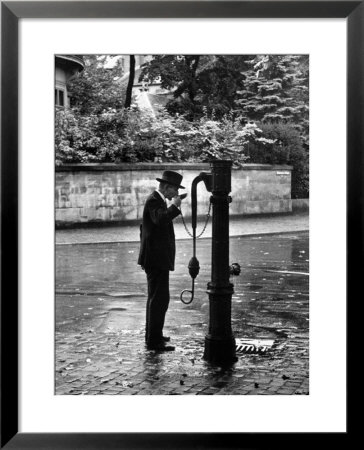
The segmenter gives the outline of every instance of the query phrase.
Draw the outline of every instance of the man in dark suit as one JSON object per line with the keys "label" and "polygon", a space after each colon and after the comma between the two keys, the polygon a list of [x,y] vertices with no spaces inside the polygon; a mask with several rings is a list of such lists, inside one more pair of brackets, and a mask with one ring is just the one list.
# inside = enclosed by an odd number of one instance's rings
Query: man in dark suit
{"label": "man in dark suit", "polygon": [[[167,170],[163,172],[162,178],[157,178],[160,184],[158,190],[154,191],[147,199],[144,207],[141,231],[141,243],[138,263],[146,272],[148,287],[148,295],[146,317],[146,343],[148,349],[160,351],[173,351],[174,347],[166,343],[171,339],[163,335],[163,328],[170,297],[169,290],[169,271],[174,271],[175,255],[175,238],[173,221],[180,213],[181,199],[178,195],[178,189],[185,189],[180,184],[183,178],[179,173]],[[167,208],[166,199],[173,203]]]}

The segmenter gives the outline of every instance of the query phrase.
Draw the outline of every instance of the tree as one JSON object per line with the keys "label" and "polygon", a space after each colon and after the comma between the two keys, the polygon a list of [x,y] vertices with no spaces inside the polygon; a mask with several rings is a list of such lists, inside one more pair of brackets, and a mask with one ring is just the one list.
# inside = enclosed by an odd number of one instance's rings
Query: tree
{"label": "tree", "polygon": [[100,114],[104,111],[110,109],[120,110],[123,106],[123,100],[125,95],[118,80],[122,75],[122,68],[119,60],[113,68],[109,69],[105,69],[105,62],[110,55],[87,55],[83,57],[85,64],[85,69],[69,82],[68,89],[72,95],[72,99],[71,103],[72,109],[77,111],[80,115]]}
{"label": "tree", "polygon": [[135,57],[134,55],[130,55],[130,59],[129,76],[126,92],[125,105],[124,103],[125,108],[130,108],[132,100],[132,91],[134,83],[135,73]]}
{"label": "tree", "polygon": [[201,69],[198,73],[197,79],[199,88],[198,99],[204,110],[220,119],[227,114],[235,113],[236,108],[235,101],[237,97],[237,91],[243,88],[243,74],[248,68],[246,61],[252,56],[234,55],[218,55],[211,58]]}
{"label": "tree", "polygon": [[151,61],[145,63],[139,81],[147,81],[160,80],[162,88],[170,90],[174,96],[167,104],[167,110],[173,114],[184,114],[191,121],[203,116],[206,111],[210,114],[214,113],[217,118],[222,117],[233,109],[237,90],[243,88],[243,80],[242,71],[248,68],[246,62],[252,56],[196,55],[155,55]]}
{"label": "tree", "polygon": [[308,82],[308,55],[259,55],[249,61],[250,69],[244,73],[244,88],[238,92],[236,104],[242,117],[246,121],[269,123],[292,123],[299,132],[304,143],[308,146],[308,128],[309,124],[308,115],[309,111],[308,102],[309,89]]}
{"label": "tree", "polygon": [[162,88],[171,91],[173,98],[168,102],[167,109],[171,112],[182,112],[189,115],[192,121],[196,113],[196,104],[195,99],[197,92],[196,74],[200,59],[200,55],[154,55],[152,59],[144,64],[143,69],[140,76],[139,81],[144,81],[151,82],[156,80],[160,80]]}
{"label": "tree", "polygon": [[249,142],[245,150],[250,162],[266,164],[287,164],[293,166],[292,177],[292,198],[309,198],[309,154],[307,148],[303,143],[299,133],[294,124],[289,122],[285,123],[280,122],[270,123],[257,123],[258,127],[269,141],[265,141],[264,144],[257,140]]}
{"label": "tree", "polygon": [[105,67],[110,55],[88,55],[83,57],[85,64],[85,69],[69,83],[68,88],[72,95],[71,109],[56,110],[55,132],[56,164],[68,163],[97,162],[107,162],[115,160],[119,152],[120,140],[123,134],[124,126],[122,119],[124,93],[119,82],[122,73],[121,62],[117,60],[115,65],[111,68]]}

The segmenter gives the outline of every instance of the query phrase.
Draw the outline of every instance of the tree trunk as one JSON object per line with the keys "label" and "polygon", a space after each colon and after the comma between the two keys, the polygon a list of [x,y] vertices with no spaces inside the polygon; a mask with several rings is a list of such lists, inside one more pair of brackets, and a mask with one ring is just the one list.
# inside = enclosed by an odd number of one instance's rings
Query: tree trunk
{"label": "tree trunk", "polygon": [[132,90],[134,82],[135,72],[135,57],[134,55],[130,55],[130,62],[129,75],[129,79],[127,87],[126,94],[125,105],[124,103],[125,108],[129,108],[131,106],[132,94]]}
{"label": "tree trunk", "polygon": [[191,62],[190,69],[191,67],[191,78],[189,87],[188,91],[191,102],[194,103],[194,100],[197,92],[196,73],[199,62],[200,56],[194,56]]}

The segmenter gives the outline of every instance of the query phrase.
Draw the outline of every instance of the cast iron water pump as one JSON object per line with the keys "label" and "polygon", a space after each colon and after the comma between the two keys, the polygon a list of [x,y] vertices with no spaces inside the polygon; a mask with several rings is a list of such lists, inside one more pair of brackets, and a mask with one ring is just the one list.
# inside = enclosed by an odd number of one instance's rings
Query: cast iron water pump
{"label": "cast iron water pump", "polygon": [[[205,339],[204,359],[212,363],[221,364],[228,364],[237,361],[235,350],[236,346],[231,326],[231,303],[233,291],[233,284],[229,281],[230,275],[240,275],[240,266],[236,263],[229,265],[229,204],[231,200],[229,194],[231,190],[231,172],[232,162],[217,160],[210,163],[211,173],[203,172],[192,181],[192,217],[193,239],[193,255],[188,266],[192,281],[192,290],[184,290],[181,294],[181,300],[187,304],[192,302],[194,295],[194,280],[199,272],[199,263],[196,257],[197,198],[196,191],[197,185],[200,181],[204,181],[207,190],[212,193],[210,200],[212,207],[212,245],[211,268],[211,280],[207,286],[207,292],[209,296],[210,310],[208,334]],[[187,291],[191,294],[190,300],[186,301],[183,297]]]}

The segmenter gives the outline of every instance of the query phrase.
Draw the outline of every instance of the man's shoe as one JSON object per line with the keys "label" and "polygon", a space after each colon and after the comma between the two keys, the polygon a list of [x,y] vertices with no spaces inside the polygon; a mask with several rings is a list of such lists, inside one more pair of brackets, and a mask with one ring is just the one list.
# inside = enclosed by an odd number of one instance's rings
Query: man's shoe
{"label": "man's shoe", "polygon": [[160,343],[156,344],[151,344],[147,345],[147,349],[149,350],[160,351],[174,351],[175,349],[175,347],[171,345],[167,345],[164,343]]}
{"label": "man's shoe", "polygon": [[[161,340],[161,343],[168,342],[169,342],[171,338],[168,336],[162,336],[160,340]],[[145,340],[147,344],[147,339],[145,336]]]}

